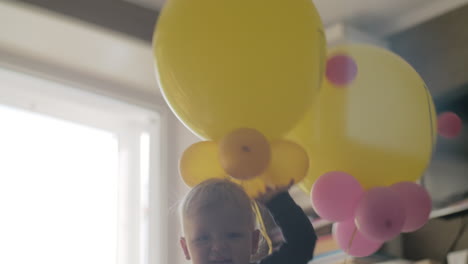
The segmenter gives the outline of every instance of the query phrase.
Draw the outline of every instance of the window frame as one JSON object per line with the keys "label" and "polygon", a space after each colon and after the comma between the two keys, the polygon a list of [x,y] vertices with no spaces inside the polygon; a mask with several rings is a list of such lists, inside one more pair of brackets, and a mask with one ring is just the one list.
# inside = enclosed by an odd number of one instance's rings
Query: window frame
{"label": "window frame", "polygon": [[[167,174],[167,136],[168,112],[166,107],[157,102],[149,108],[140,106],[78,88],[67,82],[53,81],[26,73],[0,66],[0,104],[22,109],[54,117],[108,131],[113,133],[117,136],[119,144],[119,188],[123,192],[119,192],[119,203],[125,201],[125,206],[119,205],[119,224],[117,258],[119,264],[152,264],[167,263],[167,227],[167,204],[167,179],[163,176]],[[147,245],[149,250],[144,251],[142,242],[140,182],[140,136],[145,131],[150,137],[148,201],[148,235],[143,243]],[[98,90],[106,87],[94,87]]]}

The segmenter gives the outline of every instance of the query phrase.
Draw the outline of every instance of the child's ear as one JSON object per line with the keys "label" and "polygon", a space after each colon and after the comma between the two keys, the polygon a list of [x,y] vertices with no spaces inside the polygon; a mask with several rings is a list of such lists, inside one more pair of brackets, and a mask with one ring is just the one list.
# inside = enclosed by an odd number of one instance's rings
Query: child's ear
{"label": "child's ear", "polygon": [[186,260],[190,260],[191,258],[188,250],[187,243],[184,237],[181,237],[180,240],[180,244],[186,258]]}
{"label": "child's ear", "polygon": [[253,254],[257,253],[259,245],[260,235],[260,231],[258,230],[254,230],[252,233],[252,254]]}

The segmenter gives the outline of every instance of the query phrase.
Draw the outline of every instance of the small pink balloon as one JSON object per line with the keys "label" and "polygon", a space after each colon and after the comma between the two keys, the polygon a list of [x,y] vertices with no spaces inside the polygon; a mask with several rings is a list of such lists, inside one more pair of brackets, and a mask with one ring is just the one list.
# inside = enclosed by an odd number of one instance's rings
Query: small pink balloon
{"label": "small pink balloon", "polygon": [[357,75],[358,69],[357,65],[353,58],[347,55],[341,54],[343,55],[336,55],[328,59],[326,67],[326,76],[329,82],[335,85],[340,86],[344,86],[349,84],[354,81]]}
{"label": "small pink balloon", "polygon": [[368,239],[358,230],[354,222],[354,219],[351,219],[344,222],[335,223],[332,230],[333,236],[340,248],[348,254],[355,257],[365,257],[371,255],[377,251],[383,244],[383,242]]}
{"label": "small pink balloon", "polygon": [[438,116],[438,133],[443,137],[450,139],[457,137],[460,133],[462,129],[462,121],[458,115],[452,112],[444,112]]}
{"label": "small pink balloon", "polygon": [[403,202],[405,208],[406,216],[404,225],[402,229],[403,232],[412,232],[422,227],[428,221],[432,208],[432,204],[430,196],[424,188],[417,184],[413,182],[401,182],[391,186],[392,190],[398,193]]}
{"label": "small pink balloon", "polygon": [[402,230],[406,217],[405,208],[402,201],[397,193],[391,189],[386,187],[375,187],[366,192],[360,202],[356,210],[356,223],[362,234],[372,240],[385,241],[395,238]]}
{"label": "small pink balloon", "polygon": [[354,217],[355,210],[364,192],[362,187],[358,181],[352,176],[343,172],[333,171],[335,172],[329,172],[318,178],[313,187],[311,193],[312,204],[314,209],[320,217],[327,220],[336,222],[348,220]]}

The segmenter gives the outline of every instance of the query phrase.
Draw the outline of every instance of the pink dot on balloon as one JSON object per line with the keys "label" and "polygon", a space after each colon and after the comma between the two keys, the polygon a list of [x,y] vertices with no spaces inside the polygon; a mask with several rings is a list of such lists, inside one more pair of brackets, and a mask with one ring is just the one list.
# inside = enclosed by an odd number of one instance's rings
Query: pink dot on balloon
{"label": "pink dot on balloon", "polygon": [[339,247],[348,254],[354,257],[365,257],[370,255],[376,252],[383,244],[383,242],[371,240],[362,235],[360,231],[357,228],[354,222],[354,219],[350,219],[350,220],[342,222],[336,223],[333,226],[332,232],[335,240]]}
{"label": "pink dot on balloon", "polygon": [[357,75],[358,69],[357,65],[353,58],[347,55],[336,55],[328,59],[326,67],[326,76],[329,82],[335,85],[340,86],[344,86],[349,84],[354,81]]}
{"label": "pink dot on balloon", "polygon": [[352,176],[346,173],[337,171],[329,172],[319,177],[313,187],[311,193],[312,205],[317,214],[324,219],[331,221],[344,221],[354,217],[355,210],[364,191],[359,182]]}
{"label": "pink dot on balloon", "polygon": [[462,121],[458,115],[452,112],[444,112],[438,116],[438,133],[443,137],[450,139],[457,137],[460,133],[462,128]]}
{"label": "pink dot on balloon", "polygon": [[411,232],[415,231],[420,228],[428,221],[432,207],[431,198],[427,191],[421,186],[413,182],[401,182],[390,186],[391,189],[398,193],[403,202],[406,212],[406,218],[405,223],[402,230],[404,232]]}
{"label": "pink dot on balloon", "polygon": [[356,210],[356,223],[361,233],[370,239],[381,241],[386,241],[394,238],[401,232],[405,222],[406,216],[405,208],[401,199],[398,194],[398,193],[387,187],[375,187],[366,192],[360,202]]}

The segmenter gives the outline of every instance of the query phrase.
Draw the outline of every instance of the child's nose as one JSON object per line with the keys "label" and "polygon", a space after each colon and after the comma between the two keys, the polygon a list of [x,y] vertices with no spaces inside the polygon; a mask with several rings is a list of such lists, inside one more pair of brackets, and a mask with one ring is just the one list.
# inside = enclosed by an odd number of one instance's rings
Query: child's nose
{"label": "child's nose", "polygon": [[221,252],[226,250],[227,248],[227,244],[225,240],[223,239],[214,239],[211,246],[211,250],[215,252]]}
{"label": "child's nose", "polygon": [[223,241],[213,241],[209,255],[209,260],[214,261],[225,260],[229,254],[228,248],[226,243]]}

